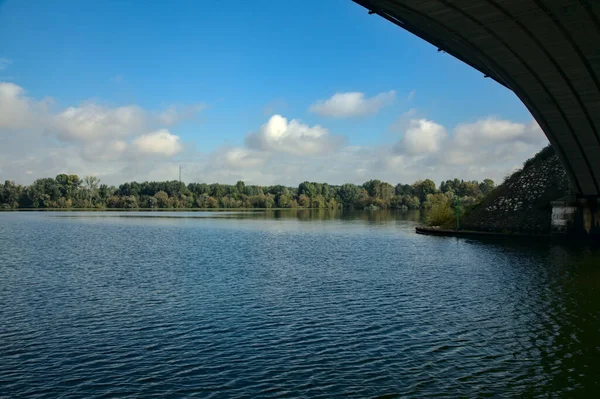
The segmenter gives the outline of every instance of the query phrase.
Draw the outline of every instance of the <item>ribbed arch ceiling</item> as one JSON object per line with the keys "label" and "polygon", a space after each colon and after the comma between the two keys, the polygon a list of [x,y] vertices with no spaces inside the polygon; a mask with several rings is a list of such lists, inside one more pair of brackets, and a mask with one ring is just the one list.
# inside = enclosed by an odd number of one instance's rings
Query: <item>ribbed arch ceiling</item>
{"label": "ribbed arch ceiling", "polygon": [[600,2],[579,0],[402,0],[353,0],[370,11],[383,17],[459,59],[513,91],[528,108],[541,127],[561,159],[576,193],[581,196],[599,196],[600,189]]}

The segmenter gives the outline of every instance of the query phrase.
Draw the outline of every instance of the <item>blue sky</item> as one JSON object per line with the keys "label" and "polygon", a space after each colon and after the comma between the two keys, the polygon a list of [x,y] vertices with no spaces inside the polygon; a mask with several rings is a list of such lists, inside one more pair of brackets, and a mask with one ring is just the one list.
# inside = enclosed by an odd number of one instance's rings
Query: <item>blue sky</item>
{"label": "blue sky", "polygon": [[[544,144],[537,129],[530,126],[532,117],[513,93],[449,56],[349,0],[313,1],[238,1],[218,2],[196,1],[56,1],[6,1],[0,4],[0,82],[4,82],[4,104],[26,103],[28,119],[40,119],[36,126],[0,120],[0,142],[14,154],[24,134],[57,160],[35,159],[43,168],[21,171],[13,163],[0,165],[0,178],[26,181],[67,168],[71,173],[99,175],[114,184],[127,179],[168,178],[178,162],[190,163],[188,180],[223,179],[225,183],[241,177],[259,184],[280,183],[295,184],[298,179],[356,181],[372,176],[394,180],[432,177],[438,181],[451,172],[474,178],[503,175]],[[508,129],[507,138],[516,137],[521,146],[503,151],[514,154],[496,167],[458,162],[448,169],[439,163],[439,152],[451,146],[458,127],[464,125],[473,137],[495,137],[489,144],[515,145],[515,140],[500,140],[486,129]],[[273,115],[280,115],[310,129],[318,124],[336,144],[315,151],[321,139],[283,126],[283,136],[270,136],[252,145],[248,137],[258,134]],[[135,146],[139,137],[177,140],[178,147],[161,155],[149,148],[145,153]],[[335,94],[360,93],[364,97],[338,97],[353,102],[347,112],[318,111],[314,105],[332,98]],[[116,126],[120,108],[133,106],[144,113],[142,127]],[[432,127],[417,121],[429,121],[445,130],[411,135],[418,141],[427,136],[436,143],[404,143],[407,130]],[[321,173],[323,167],[293,173],[304,164],[325,165],[327,158],[348,164],[337,173]],[[107,121],[107,126],[97,126],[84,137],[73,130],[87,127],[81,117]],[[118,148],[123,157],[86,157],[96,149]],[[386,166],[376,164],[385,148],[396,149],[385,156],[405,157]],[[163,126],[155,116],[170,109],[177,110],[177,117]],[[243,151],[244,163],[227,162],[231,151]],[[365,166],[367,153],[374,157],[369,167],[356,167],[353,173],[343,172],[360,163]],[[382,99],[366,111],[369,99],[383,93]],[[67,122],[65,110],[76,109]],[[298,143],[308,136],[311,145]],[[160,130],[164,135],[147,137]],[[277,141],[290,137],[289,144]],[[281,175],[272,172],[286,167]],[[307,151],[290,150],[293,146]]]}

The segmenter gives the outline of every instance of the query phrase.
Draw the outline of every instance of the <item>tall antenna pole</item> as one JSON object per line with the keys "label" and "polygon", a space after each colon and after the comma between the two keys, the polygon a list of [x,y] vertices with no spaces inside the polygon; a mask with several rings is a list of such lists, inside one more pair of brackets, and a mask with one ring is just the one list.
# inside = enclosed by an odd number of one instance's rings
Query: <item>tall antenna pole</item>
{"label": "tall antenna pole", "polygon": [[182,166],[180,163],[179,168],[179,181],[181,184],[181,176],[182,170]]}

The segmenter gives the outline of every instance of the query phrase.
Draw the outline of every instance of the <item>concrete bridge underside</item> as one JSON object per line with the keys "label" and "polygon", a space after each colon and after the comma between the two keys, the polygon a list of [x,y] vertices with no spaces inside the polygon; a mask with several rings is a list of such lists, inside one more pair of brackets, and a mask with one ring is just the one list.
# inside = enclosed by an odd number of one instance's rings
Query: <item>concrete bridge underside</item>
{"label": "concrete bridge underside", "polygon": [[590,0],[354,0],[372,13],[376,13],[480,71],[485,75],[512,90],[528,108],[543,130],[558,154],[568,174],[574,191],[579,197],[598,198],[600,189],[600,1]]}

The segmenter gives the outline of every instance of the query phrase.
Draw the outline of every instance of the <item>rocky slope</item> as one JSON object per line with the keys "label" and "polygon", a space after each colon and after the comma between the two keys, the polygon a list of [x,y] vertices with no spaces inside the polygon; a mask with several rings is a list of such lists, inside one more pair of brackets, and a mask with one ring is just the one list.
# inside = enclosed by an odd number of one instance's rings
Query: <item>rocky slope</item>
{"label": "rocky slope", "polygon": [[564,169],[552,147],[548,146],[542,150],[532,158],[526,161],[522,170],[516,172],[509,177],[476,207],[469,211],[463,218],[461,225],[461,229],[503,232],[543,233],[550,233],[551,213],[551,207],[550,202],[568,195],[569,191],[569,183]]}

